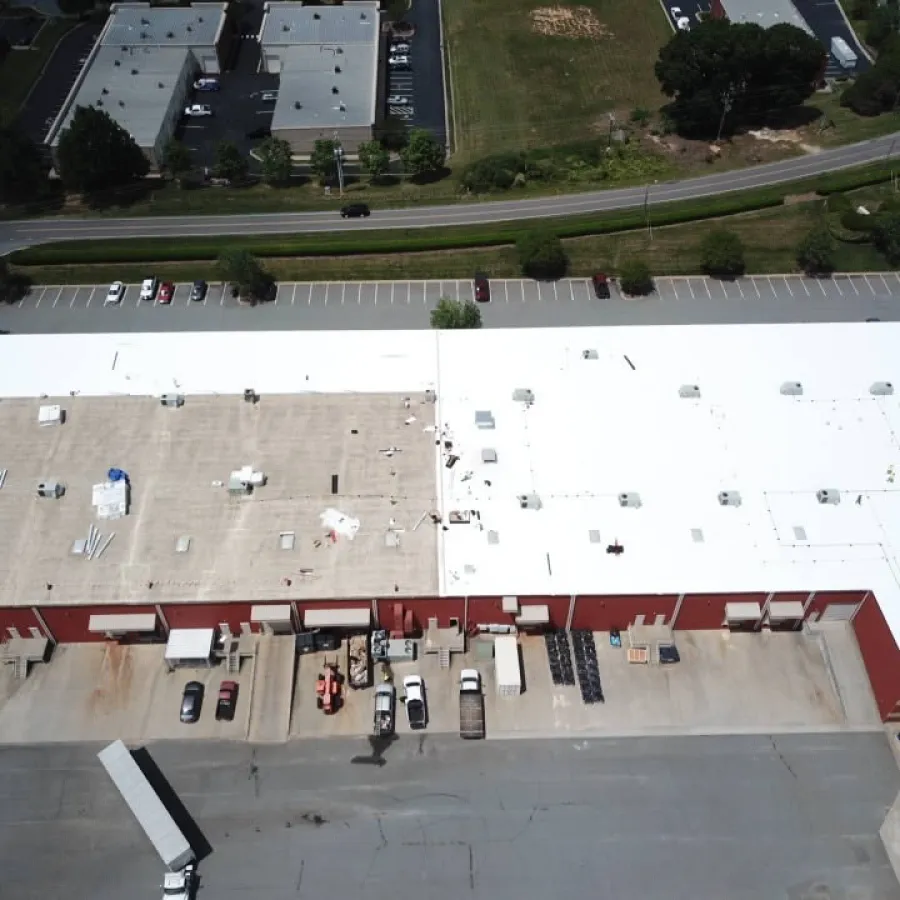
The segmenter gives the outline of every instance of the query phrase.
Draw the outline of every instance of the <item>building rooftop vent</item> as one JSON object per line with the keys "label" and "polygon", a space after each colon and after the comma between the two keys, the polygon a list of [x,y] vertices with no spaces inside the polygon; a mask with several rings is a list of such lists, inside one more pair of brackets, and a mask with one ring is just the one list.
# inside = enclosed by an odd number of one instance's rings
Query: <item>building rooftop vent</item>
{"label": "building rooftop vent", "polygon": [[801,382],[793,381],[783,382],[780,388],[780,394],[787,396],[803,396],[803,387]]}
{"label": "building rooftop vent", "polygon": [[639,494],[635,492],[623,492],[618,495],[618,500],[620,507],[627,508],[640,508],[642,504],[641,499]]}
{"label": "building rooftop vent", "polygon": [[319,20],[321,17],[319,13],[315,12],[314,14],[313,12],[313,19],[315,20]]}
{"label": "building rooftop vent", "polygon": [[65,412],[60,405],[40,405],[38,415],[38,422],[40,426],[50,426],[63,424],[65,421]]}
{"label": "building rooftop vent", "polygon": [[679,397],[685,399],[699,399],[701,395],[700,387],[697,385],[684,384],[679,389]]}
{"label": "building rooftop vent", "polygon": [[179,408],[183,406],[185,401],[184,395],[171,393],[161,395],[160,402],[162,406],[173,407]]}
{"label": "building rooftop vent", "polygon": [[493,448],[482,448],[481,455],[482,463],[497,463],[497,451]]}
{"label": "building rooftop vent", "polygon": [[489,530],[487,533],[487,543],[490,545],[499,545],[499,532],[495,530]]}
{"label": "building rooftop vent", "polygon": [[175,544],[175,551],[178,553],[185,553],[189,550],[191,542],[190,536],[186,535],[182,535],[177,538]]}
{"label": "building rooftop vent", "polygon": [[582,358],[586,360],[595,360],[599,359],[597,349],[587,349],[582,351]]}
{"label": "building rooftop vent", "polygon": [[704,534],[702,528],[690,528],[692,540],[695,543],[704,543]]}
{"label": "building rooftop vent", "polygon": [[740,493],[737,491],[729,491],[720,491],[717,498],[720,505],[724,506],[737,507],[741,506],[742,500]]}
{"label": "building rooftop vent", "polygon": [[489,410],[475,411],[475,424],[477,428],[484,429],[491,429],[495,428],[495,421],[492,412]]}
{"label": "building rooftop vent", "polygon": [[588,531],[589,542],[593,544],[601,544],[601,535],[599,530],[592,530],[594,529]]}
{"label": "building rooftop vent", "polygon": [[886,396],[893,395],[894,391],[892,383],[890,382],[879,381],[872,384],[869,389],[870,394],[874,396]]}
{"label": "building rooftop vent", "polygon": [[542,503],[539,495],[532,493],[520,495],[517,498],[521,509],[525,509],[538,510],[542,508]]}
{"label": "building rooftop vent", "polygon": [[820,504],[838,505],[840,502],[840,491],[837,489],[821,489],[816,492],[816,498]]}
{"label": "building rooftop vent", "polygon": [[337,95],[339,92],[339,88],[335,85],[333,85],[331,90],[333,95]]}
{"label": "building rooftop vent", "polygon": [[535,397],[532,390],[525,388],[518,388],[513,391],[512,399],[517,402],[521,402],[529,404],[533,404]]}

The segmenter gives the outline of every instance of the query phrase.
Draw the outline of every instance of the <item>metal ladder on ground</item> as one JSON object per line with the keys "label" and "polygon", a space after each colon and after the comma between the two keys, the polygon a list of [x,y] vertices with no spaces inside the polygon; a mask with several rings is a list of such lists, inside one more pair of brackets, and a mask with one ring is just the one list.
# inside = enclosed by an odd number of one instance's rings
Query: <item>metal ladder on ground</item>
{"label": "metal ladder on ground", "polygon": [[449,648],[441,646],[438,652],[439,665],[441,669],[450,669],[450,658],[451,656]]}
{"label": "metal ladder on ground", "polygon": [[27,678],[27,661],[22,657],[15,657],[13,661],[13,676],[16,680]]}

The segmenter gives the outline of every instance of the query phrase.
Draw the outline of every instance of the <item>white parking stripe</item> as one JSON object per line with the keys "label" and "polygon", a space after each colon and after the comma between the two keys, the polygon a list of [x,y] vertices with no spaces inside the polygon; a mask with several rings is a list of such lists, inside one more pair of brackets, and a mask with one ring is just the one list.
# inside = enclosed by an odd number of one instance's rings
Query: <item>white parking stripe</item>
{"label": "white parking stripe", "polygon": [[86,306],[86,307],[90,307],[91,301],[96,291],[96,287],[93,287],[87,301]]}
{"label": "white parking stripe", "polygon": [[677,285],[675,279],[671,279],[671,284],[673,291],[676,300],[680,299],[677,289]]}
{"label": "white parking stripe", "polygon": [[291,303],[292,307],[295,303],[297,286],[297,283],[293,283],[293,286],[291,298]]}
{"label": "white parking stripe", "polygon": [[60,287],[57,292],[56,296],[54,299],[52,306],[55,308],[59,299],[61,296],[64,287]]}
{"label": "white parking stripe", "polygon": [[827,292],[825,291],[820,279],[813,279],[813,283],[819,286],[821,292],[823,296],[827,296]]}
{"label": "white parking stripe", "polygon": [[887,283],[883,276],[884,275],[879,275],[884,285],[887,292],[890,292],[890,288],[889,288]]}
{"label": "white parking stripe", "polygon": [[689,279],[688,278],[687,282],[692,298],[692,299],[696,299],[696,295],[693,288],[693,284],[691,280]]}
{"label": "white parking stripe", "polygon": [[865,281],[871,293],[874,295],[875,292],[869,279],[867,275],[863,275]]}
{"label": "white parking stripe", "polygon": [[750,282],[752,284],[757,295],[757,298],[761,298],[761,295],[758,287],[756,283],[756,279],[751,277]]}
{"label": "white parking stripe", "polygon": [[[840,286],[840,282],[838,280],[834,280],[831,282],[841,296],[843,296],[843,292]],[[824,289],[823,287],[823,291],[824,293]]]}
{"label": "white parking stripe", "polygon": [[391,281],[391,304],[393,305],[394,301],[395,283]]}
{"label": "white parking stripe", "polygon": [[72,308],[74,307],[75,300],[77,296],[80,289],[77,286],[70,301],[69,307]]}
{"label": "white parking stripe", "polygon": [[746,296],[743,291],[741,284],[742,283],[739,280],[734,282],[737,286],[742,299],[746,299]]}
{"label": "white parking stripe", "polygon": [[557,283],[556,281],[552,282],[554,294],[554,298],[558,303],[559,298],[557,288]]}
{"label": "white parking stripe", "polygon": [[708,282],[706,278],[703,278],[702,281],[703,285],[706,290],[709,299],[711,299],[711,291],[710,293]]}
{"label": "white parking stripe", "polygon": [[805,291],[806,291],[807,296],[811,296],[807,286],[806,283],[805,279],[801,278],[796,280],[803,286]]}
{"label": "white parking stripe", "polygon": [[794,293],[787,279],[783,277],[782,280],[784,281],[785,285],[793,298],[794,294]]}
{"label": "white parking stripe", "polygon": [[857,296],[859,296],[859,291],[854,282],[852,278],[851,278],[847,280],[853,288]]}

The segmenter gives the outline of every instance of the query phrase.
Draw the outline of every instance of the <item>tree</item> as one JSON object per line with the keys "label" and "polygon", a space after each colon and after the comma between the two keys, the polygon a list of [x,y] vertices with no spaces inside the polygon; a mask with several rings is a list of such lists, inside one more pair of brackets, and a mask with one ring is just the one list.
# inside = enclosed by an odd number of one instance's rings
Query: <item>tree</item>
{"label": "tree", "polygon": [[245,177],[248,170],[248,160],[240,151],[236,144],[230,141],[222,140],[216,146],[216,158],[214,169],[215,177],[236,181]]}
{"label": "tree", "polygon": [[841,105],[850,108],[859,115],[876,116],[896,108],[900,94],[900,35],[894,33],[884,40],[880,49],[874,66],[861,73],[842,93],[840,101]]}
{"label": "tree", "polygon": [[811,95],[824,63],[824,50],[818,40],[795,26],[783,22],[765,30],[753,23],[732,23],[725,19],[709,18],[687,31],[679,31],[661,48],[655,70],[663,92],[674,100],[665,111],[682,133],[710,137],[729,132],[739,125],[755,120],[764,120],[768,114],[796,106]]}
{"label": "tree", "polygon": [[446,158],[446,148],[428,131],[424,129],[411,129],[407,145],[399,152],[406,172],[414,176],[423,176],[434,175],[443,169]]}
{"label": "tree", "polygon": [[646,296],[654,291],[654,281],[646,264],[639,260],[627,260],[621,265],[618,275],[619,285],[623,293],[634,296]]}
{"label": "tree", "polygon": [[900,24],[900,15],[896,6],[879,5],[871,13],[868,19],[865,32],[865,42],[876,49],[880,49],[890,36],[896,33]]}
{"label": "tree", "polygon": [[315,140],[313,151],[310,157],[310,167],[322,182],[335,178],[337,171],[336,151],[339,146],[337,141],[329,139]]}
{"label": "tree", "polygon": [[78,106],[69,125],[61,134],[57,149],[57,169],[64,186],[73,192],[88,193],[119,187],[143,178],[149,170],[148,160],[131,136],[104,110],[93,107]]}
{"label": "tree", "polygon": [[171,177],[179,180],[188,174],[193,167],[191,152],[185,144],[174,138],[168,141],[163,152],[162,167]]}
{"label": "tree", "polygon": [[742,242],[737,234],[722,228],[718,228],[708,233],[703,240],[701,246],[702,263],[703,269],[708,275],[720,278],[734,278],[743,274],[745,270],[744,248]]}
{"label": "tree", "polygon": [[274,279],[261,265],[257,259],[246,250],[235,248],[224,251],[219,257],[219,269],[223,280],[237,288],[240,297],[254,304],[259,301],[264,301],[271,297]]}
{"label": "tree", "polygon": [[58,5],[60,10],[64,15],[73,16],[93,11],[95,7],[95,0],[58,0]]}
{"label": "tree", "polygon": [[292,152],[290,144],[285,140],[274,137],[269,137],[262,142],[256,150],[260,158],[264,179],[271,184],[283,184],[289,181],[293,170]]}
{"label": "tree", "polygon": [[442,297],[435,308],[431,310],[430,319],[432,328],[439,329],[471,329],[480,328],[482,324],[481,311],[472,300],[458,301],[446,297]]}
{"label": "tree", "polygon": [[28,277],[20,272],[11,271],[5,258],[0,257],[0,303],[12,304],[18,302],[28,292],[31,282]]}
{"label": "tree", "polygon": [[564,276],[568,266],[568,259],[559,237],[553,232],[536,230],[524,234],[517,240],[516,247],[523,274],[534,279],[555,279]]}
{"label": "tree", "polygon": [[368,173],[373,181],[387,173],[390,163],[390,154],[379,141],[369,141],[359,144],[358,153],[361,164]]}
{"label": "tree", "polygon": [[835,270],[835,248],[834,241],[827,227],[823,222],[812,228],[801,241],[797,249],[797,262],[806,274],[813,276],[818,275],[829,274]]}
{"label": "tree", "polygon": [[38,149],[30,139],[18,130],[4,126],[0,131],[0,203],[17,203],[33,199],[42,193],[47,185],[47,173]]}
{"label": "tree", "polygon": [[883,255],[890,265],[895,266],[900,265],[900,211],[894,210],[880,214],[876,218],[875,226],[872,231],[872,241],[877,250]]}

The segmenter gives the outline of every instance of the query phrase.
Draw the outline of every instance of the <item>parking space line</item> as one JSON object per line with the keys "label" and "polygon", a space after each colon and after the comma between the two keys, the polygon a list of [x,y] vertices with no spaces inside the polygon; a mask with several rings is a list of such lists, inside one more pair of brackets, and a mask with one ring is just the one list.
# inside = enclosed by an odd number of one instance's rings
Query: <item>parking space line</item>
{"label": "parking space line", "polygon": [[554,299],[558,302],[559,298],[557,287],[557,282],[555,281],[551,283],[553,284]]}
{"label": "parking space line", "polygon": [[890,293],[890,289],[883,275],[879,274],[879,276],[881,279],[887,292]]}
{"label": "parking space line", "polygon": [[391,304],[393,305],[394,301],[395,283],[391,281]]}
{"label": "parking space line", "polygon": [[756,279],[751,277],[750,282],[753,285],[759,299],[761,296],[758,287],[756,283]]}
{"label": "parking space line", "polygon": [[772,292],[773,296],[777,298],[777,293],[774,288],[774,286],[769,276],[766,276],[766,279]]}
{"label": "parking space line", "polygon": [[677,289],[676,282],[674,278],[670,279],[670,280],[674,295],[676,300],[680,299]]}
{"label": "parking space line", "polygon": [[505,301],[508,305],[509,301],[508,286],[508,282],[504,279],[502,282],[504,290],[504,295]]}
{"label": "parking space line", "polygon": [[[843,292],[840,286],[840,281],[836,279],[831,282],[841,296],[843,296]],[[824,287],[823,292],[824,294]]]}
{"label": "parking space line", "polygon": [[874,296],[875,292],[873,288],[871,282],[869,280],[868,276],[864,274],[863,277],[870,291]]}
{"label": "parking space line", "polygon": [[54,298],[53,307],[54,309],[56,306],[58,301],[61,296],[63,289],[62,285],[58,290],[56,297]]}
{"label": "parking space line", "polygon": [[691,293],[692,299],[696,299],[696,294],[694,293],[692,280],[688,279],[687,282],[689,289]]}
{"label": "parking space line", "polygon": [[460,285],[461,283],[458,279],[455,283],[456,300],[459,302],[461,298],[460,295]]}
{"label": "parking space line", "polygon": [[74,307],[75,300],[77,297],[80,287],[76,287],[76,288],[69,305],[70,309]]}
{"label": "parking space line", "polygon": [[[222,291],[220,297],[220,306],[224,306],[227,293],[228,289],[228,283],[223,283],[222,287]],[[207,296],[204,296],[203,305],[206,305],[207,301],[208,291],[207,292]]]}
{"label": "parking space line", "polygon": [[96,287],[93,287],[89,296],[86,304],[86,308],[90,307],[91,301],[96,291]]}
{"label": "parking space line", "polygon": [[742,299],[746,299],[746,297],[742,289],[741,283],[738,279],[734,283],[737,285]]}
{"label": "parking space line", "polygon": [[36,304],[36,308],[40,306],[40,303],[43,297],[47,290],[47,289],[48,288],[44,287],[41,292],[40,296],[37,299]]}
{"label": "parking space line", "polygon": [[709,289],[708,280],[704,277],[702,280],[703,285],[706,290],[709,299],[711,299],[711,293]]}
{"label": "parking space line", "polygon": [[796,280],[800,281],[799,282],[804,288],[807,294],[807,296],[811,296],[807,286],[806,284],[806,280],[803,278],[801,278]]}
{"label": "parking space line", "polygon": [[893,273],[895,278],[898,280],[898,285],[900,285],[900,274],[896,273]]}
{"label": "parking space line", "polygon": [[819,279],[813,279],[813,283],[819,286],[821,292],[823,296],[827,296],[827,292],[825,292],[824,288]]}
{"label": "parking space line", "polygon": [[297,287],[297,283],[293,283],[293,286],[291,298],[291,305],[293,306],[295,303],[296,293]]}
{"label": "parking space line", "polygon": [[311,282],[308,285],[308,294],[307,301],[309,306],[311,306],[312,286]]}
{"label": "parking space line", "polygon": [[859,291],[854,282],[852,278],[847,279],[851,285],[854,289],[855,292],[858,297],[859,295]]}

